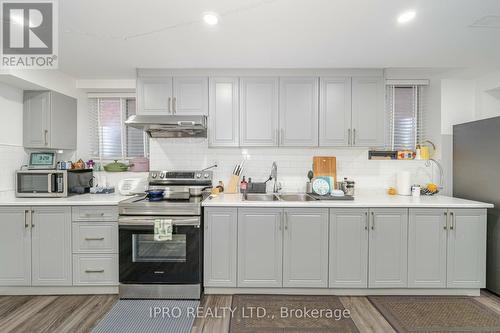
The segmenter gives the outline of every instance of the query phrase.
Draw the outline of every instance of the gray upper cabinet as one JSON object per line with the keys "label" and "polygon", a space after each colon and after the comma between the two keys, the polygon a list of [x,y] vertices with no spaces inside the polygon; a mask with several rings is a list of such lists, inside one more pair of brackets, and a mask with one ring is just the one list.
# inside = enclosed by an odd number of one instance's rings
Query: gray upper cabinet
{"label": "gray upper cabinet", "polygon": [[304,147],[313,147],[318,145],[318,77],[281,77],[280,82],[279,125],[280,123],[279,142],[279,146]]}
{"label": "gray upper cabinet", "polygon": [[235,147],[239,145],[239,93],[238,78],[230,77],[211,77],[209,85],[209,125],[209,145],[212,147]]}
{"label": "gray upper cabinet", "polygon": [[172,77],[154,77],[148,78],[138,78],[137,83],[137,107],[138,105],[137,114],[163,115],[170,114],[172,111]]}
{"label": "gray upper cabinet", "polygon": [[137,80],[137,90],[138,114],[163,115],[171,114],[186,115],[208,115],[208,77],[180,77],[162,76],[160,77],[139,77]]}
{"label": "gray upper cabinet", "polygon": [[300,288],[326,288],[328,285],[328,209],[297,208],[297,209],[290,208],[284,210],[284,225],[283,229],[284,233],[283,254],[283,287]]}
{"label": "gray upper cabinet", "polygon": [[271,208],[250,208],[248,209],[238,209],[238,287],[282,287],[282,246],[283,242],[282,225],[282,210]]}
{"label": "gray upper cabinet", "polygon": [[240,79],[240,146],[278,146],[278,113],[279,79],[275,77],[259,77],[251,78],[248,77]]}
{"label": "gray upper cabinet", "polygon": [[184,115],[208,115],[208,77],[173,77],[173,84],[172,109],[173,114]]}
{"label": "gray upper cabinet", "polygon": [[25,148],[67,149],[76,149],[77,131],[77,102],[74,98],[52,91],[24,91],[23,122],[23,142]]}
{"label": "gray upper cabinet", "polygon": [[320,104],[319,127],[319,145],[325,147],[332,146],[347,146],[350,144],[351,132],[351,77],[323,77],[320,81]]}
{"label": "gray upper cabinet", "polygon": [[384,145],[385,129],[385,115],[384,104],[385,88],[383,78],[379,77],[354,77],[352,80],[352,134],[351,146],[370,147],[381,147]]}

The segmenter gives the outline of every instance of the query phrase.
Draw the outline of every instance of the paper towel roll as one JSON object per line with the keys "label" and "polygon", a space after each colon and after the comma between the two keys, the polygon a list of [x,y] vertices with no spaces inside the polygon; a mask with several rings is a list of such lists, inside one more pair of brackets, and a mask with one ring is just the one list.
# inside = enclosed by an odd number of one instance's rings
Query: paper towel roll
{"label": "paper towel roll", "polygon": [[401,171],[397,173],[396,178],[396,185],[397,193],[398,195],[409,196],[411,195],[411,173],[408,171]]}

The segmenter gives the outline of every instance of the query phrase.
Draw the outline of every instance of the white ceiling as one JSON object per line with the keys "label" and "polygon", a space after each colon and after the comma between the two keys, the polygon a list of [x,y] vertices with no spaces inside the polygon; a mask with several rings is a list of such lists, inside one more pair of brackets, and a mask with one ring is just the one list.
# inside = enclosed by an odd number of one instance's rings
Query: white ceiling
{"label": "white ceiling", "polygon": [[[298,67],[302,68],[435,67],[473,68],[478,67],[500,67],[500,28],[471,28],[471,24],[484,16],[493,15],[500,16],[500,0],[237,0],[60,0],[60,70],[78,78],[131,78],[135,76],[135,68],[249,68],[275,68]],[[409,9],[417,10],[417,18],[403,27],[396,22],[397,14]],[[213,28],[204,24],[201,18],[204,11],[214,11],[220,14],[219,24]]]}

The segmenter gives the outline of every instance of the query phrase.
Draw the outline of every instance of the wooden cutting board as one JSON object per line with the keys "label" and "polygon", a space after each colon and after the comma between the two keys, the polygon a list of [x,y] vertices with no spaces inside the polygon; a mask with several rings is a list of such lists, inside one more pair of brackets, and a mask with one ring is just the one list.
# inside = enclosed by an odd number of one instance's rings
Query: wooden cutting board
{"label": "wooden cutting board", "polygon": [[332,156],[313,156],[313,169],[314,177],[323,176],[332,176],[336,187],[336,157]]}

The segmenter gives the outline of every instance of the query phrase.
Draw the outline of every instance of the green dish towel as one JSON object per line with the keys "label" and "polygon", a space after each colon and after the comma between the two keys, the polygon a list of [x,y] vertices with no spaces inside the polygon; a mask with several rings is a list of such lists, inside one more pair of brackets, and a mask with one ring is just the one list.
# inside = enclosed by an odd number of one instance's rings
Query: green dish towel
{"label": "green dish towel", "polygon": [[171,219],[156,219],[154,222],[154,241],[165,241],[172,240],[172,234],[173,230],[172,221]]}

